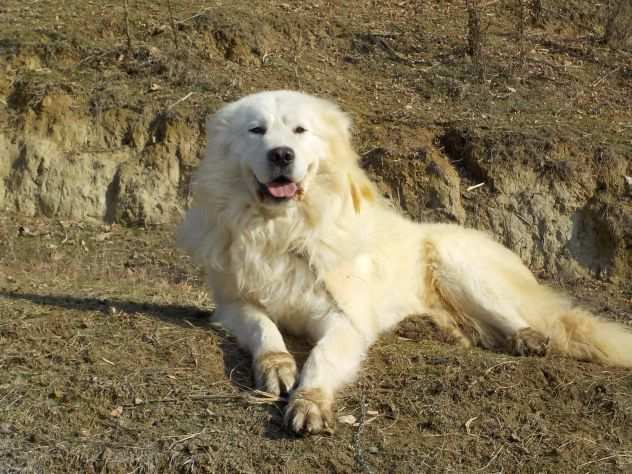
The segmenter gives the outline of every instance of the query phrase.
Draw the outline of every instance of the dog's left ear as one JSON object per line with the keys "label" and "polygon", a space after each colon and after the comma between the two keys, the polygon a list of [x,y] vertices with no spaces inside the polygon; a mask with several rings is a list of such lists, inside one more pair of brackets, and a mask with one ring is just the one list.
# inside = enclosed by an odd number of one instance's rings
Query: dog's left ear
{"label": "dog's left ear", "polygon": [[329,134],[334,135],[338,138],[350,143],[351,139],[351,130],[352,122],[349,116],[344,112],[334,103],[324,99],[316,99],[320,102],[319,107],[321,114],[322,123],[326,125]]}
{"label": "dog's left ear", "polygon": [[370,203],[375,201],[378,195],[375,186],[369,179],[359,165],[359,157],[355,152],[351,143],[351,130],[352,122],[349,116],[345,113],[336,105],[330,102],[326,102],[326,109],[323,117],[326,124],[329,126],[331,135],[333,136],[332,145],[335,155],[335,164],[338,168],[338,173],[345,169],[346,173],[340,176],[345,180],[344,186],[348,191],[356,214],[360,212],[364,203]]}
{"label": "dog's left ear", "polygon": [[348,179],[349,191],[354,209],[358,213],[362,210],[363,202],[371,203],[375,201],[377,196],[377,192],[373,183],[368,178],[356,162],[353,168],[348,173],[347,177]]}

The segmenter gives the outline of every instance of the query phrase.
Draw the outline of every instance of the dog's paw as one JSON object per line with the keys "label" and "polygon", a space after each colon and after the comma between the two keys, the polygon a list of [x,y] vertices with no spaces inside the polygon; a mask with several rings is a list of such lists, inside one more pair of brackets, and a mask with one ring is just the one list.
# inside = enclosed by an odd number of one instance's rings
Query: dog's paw
{"label": "dog's paw", "polygon": [[260,356],[253,362],[255,378],[257,388],[277,396],[283,393],[289,393],[296,381],[297,375],[297,367],[294,359],[291,354],[284,352],[267,352]]}
{"label": "dog's paw", "polygon": [[542,356],[546,355],[549,349],[549,338],[531,328],[525,328],[518,331],[511,337],[510,342],[511,350],[514,355],[525,356]]}
{"label": "dog's paw", "polygon": [[333,407],[333,399],[325,394],[319,389],[299,389],[292,393],[291,397],[287,406],[284,419],[286,426],[294,432],[301,434],[332,434],[334,430]]}

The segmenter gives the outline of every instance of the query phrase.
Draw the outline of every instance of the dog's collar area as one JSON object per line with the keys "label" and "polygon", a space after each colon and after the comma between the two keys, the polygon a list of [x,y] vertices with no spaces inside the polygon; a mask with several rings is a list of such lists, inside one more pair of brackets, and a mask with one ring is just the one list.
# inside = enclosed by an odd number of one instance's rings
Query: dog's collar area
{"label": "dog's collar area", "polygon": [[280,176],[265,184],[257,180],[258,186],[258,194],[262,200],[266,199],[271,200],[274,202],[285,202],[297,198],[302,194],[302,190],[299,184],[284,176]]}

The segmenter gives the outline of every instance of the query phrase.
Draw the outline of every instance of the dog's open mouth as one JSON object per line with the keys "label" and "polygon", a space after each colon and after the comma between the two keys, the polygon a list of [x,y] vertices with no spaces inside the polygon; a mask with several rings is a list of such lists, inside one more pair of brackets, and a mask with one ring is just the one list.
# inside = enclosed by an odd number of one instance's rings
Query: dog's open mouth
{"label": "dog's open mouth", "polygon": [[266,197],[271,198],[277,201],[284,201],[300,197],[302,191],[299,185],[286,177],[279,177],[265,184],[258,182],[260,195],[264,198]]}

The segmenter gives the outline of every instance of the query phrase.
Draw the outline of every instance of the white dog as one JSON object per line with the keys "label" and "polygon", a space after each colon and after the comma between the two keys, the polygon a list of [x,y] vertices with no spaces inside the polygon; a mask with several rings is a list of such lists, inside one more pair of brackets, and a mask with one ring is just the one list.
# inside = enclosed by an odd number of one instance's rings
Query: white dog
{"label": "white dog", "polygon": [[[223,107],[208,122],[208,152],[193,180],[194,202],[178,232],[179,242],[206,271],[217,307],[213,318],[225,326],[252,355],[257,386],[273,394],[290,393],[285,419],[294,432],[316,433],[333,429],[332,409],[335,392],[355,377],[368,348],[381,333],[411,314],[427,314],[467,345],[474,343],[519,355],[542,355],[550,351],[607,364],[632,366],[632,334],[622,326],[599,320],[539,283],[516,255],[481,232],[447,224],[416,224],[399,215],[383,200],[359,166],[350,142],[350,119],[333,103],[297,92],[279,91],[254,94]],[[287,349],[279,329],[313,338],[315,345],[299,375],[295,361]]]}

